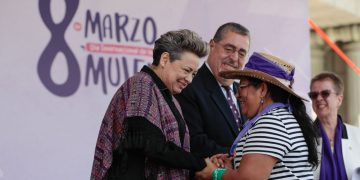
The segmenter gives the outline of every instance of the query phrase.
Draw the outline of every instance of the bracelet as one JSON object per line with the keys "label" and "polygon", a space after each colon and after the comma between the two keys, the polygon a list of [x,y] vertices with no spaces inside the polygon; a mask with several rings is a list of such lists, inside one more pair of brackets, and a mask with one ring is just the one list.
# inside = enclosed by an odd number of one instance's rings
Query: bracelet
{"label": "bracelet", "polygon": [[226,171],[226,169],[222,168],[217,168],[213,171],[212,175],[212,179],[215,180],[221,180],[223,175]]}

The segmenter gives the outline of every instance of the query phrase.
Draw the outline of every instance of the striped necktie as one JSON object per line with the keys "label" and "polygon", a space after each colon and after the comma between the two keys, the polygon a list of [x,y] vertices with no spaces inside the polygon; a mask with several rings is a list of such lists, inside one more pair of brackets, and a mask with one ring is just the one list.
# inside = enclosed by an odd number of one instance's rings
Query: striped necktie
{"label": "striped necktie", "polygon": [[240,114],[232,98],[231,92],[231,88],[228,86],[222,86],[226,91],[226,96],[227,96],[226,98],[231,110],[237,125],[239,129],[240,130],[242,126],[240,119]]}

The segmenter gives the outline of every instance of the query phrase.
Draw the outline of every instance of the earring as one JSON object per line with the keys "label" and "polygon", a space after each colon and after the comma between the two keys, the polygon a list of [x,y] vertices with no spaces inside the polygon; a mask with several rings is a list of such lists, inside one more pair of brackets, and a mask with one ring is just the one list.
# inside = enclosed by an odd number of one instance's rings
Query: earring
{"label": "earring", "polygon": [[264,99],[261,97],[260,103],[263,104],[264,103]]}

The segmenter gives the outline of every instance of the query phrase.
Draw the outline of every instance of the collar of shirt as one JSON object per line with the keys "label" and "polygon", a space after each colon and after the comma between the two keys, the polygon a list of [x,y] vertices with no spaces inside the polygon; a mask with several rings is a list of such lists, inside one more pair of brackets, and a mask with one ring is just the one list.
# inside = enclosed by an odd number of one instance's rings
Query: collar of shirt
{"label": "collar of shirt", "polygon": [[162,92],[163,95],[172,100],[172,95],[164,83],[156,74],[151,68],[147,66],[143,66],[143,69],[142,67],[141,72],[145,72],[145,73],[149,74],[154,81],[155,83]]}

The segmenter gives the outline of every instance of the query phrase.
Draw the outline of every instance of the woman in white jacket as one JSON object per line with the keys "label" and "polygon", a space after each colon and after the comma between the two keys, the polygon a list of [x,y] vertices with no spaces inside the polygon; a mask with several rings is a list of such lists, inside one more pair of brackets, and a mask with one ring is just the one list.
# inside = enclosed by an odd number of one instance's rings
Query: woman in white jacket
{"label": "woman in white jacket", "polygon": [[360,167],[360,128],[349,125],[344,122],[338,112],[343,100],[344,85],[342,79],[336,74],[329,72],[325,72],[317,75],[311,80],[309,96],[312,101],[312,106],[317,116],[314,124],[318,131],[318,139],[319,141],[318,148],[320,163],[314,173],[314,178],[322,180],[327,179],[340,180],[351,179],[352,175],[356,168]]}

